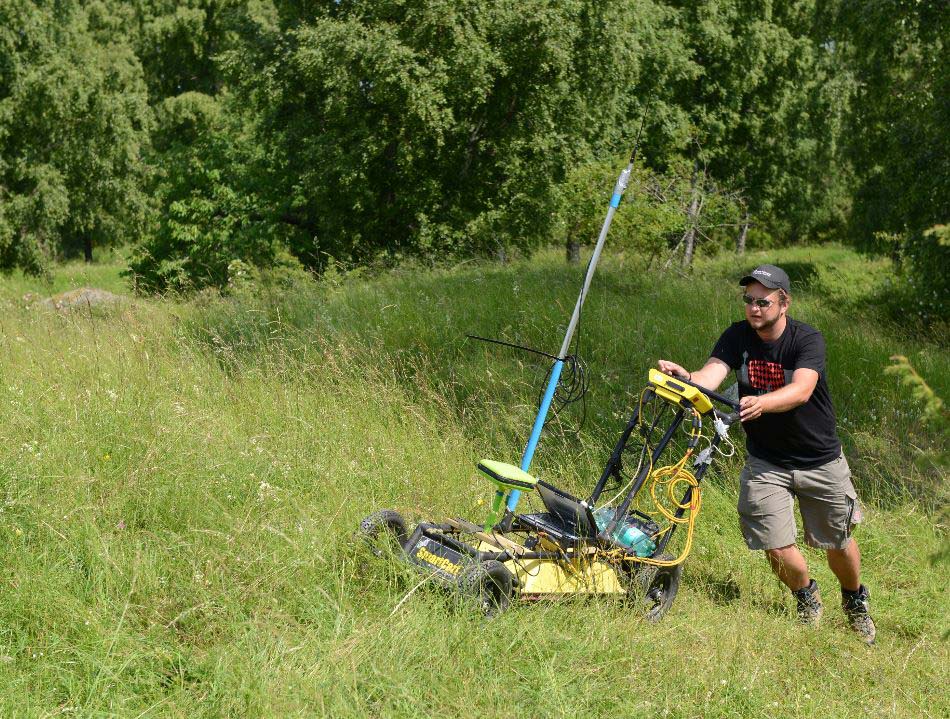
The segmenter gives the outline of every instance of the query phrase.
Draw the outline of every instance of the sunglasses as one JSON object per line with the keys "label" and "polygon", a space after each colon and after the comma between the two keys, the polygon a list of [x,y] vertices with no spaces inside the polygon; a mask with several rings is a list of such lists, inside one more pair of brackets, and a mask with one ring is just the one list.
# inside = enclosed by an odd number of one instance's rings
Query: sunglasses
{"label": "sunglasses", "polygon": [[769,309],[776,301],[762,298],[755,298],[747,294],[743,294],[742,297],[743,302],[747,305],[754,306],[760,309]]}

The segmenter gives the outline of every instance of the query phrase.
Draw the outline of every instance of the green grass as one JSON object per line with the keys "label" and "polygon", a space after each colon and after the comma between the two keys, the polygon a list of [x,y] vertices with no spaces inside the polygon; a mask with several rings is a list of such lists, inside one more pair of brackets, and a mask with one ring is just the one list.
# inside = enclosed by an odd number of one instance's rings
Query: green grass
{"label": "green grass", "polygon": [[120,274],[128,265],[119,257],[111,257],[104,261],[90,264],[78,260],[60,264],[48,276],[36,277],[25,275],[18,270],[0,279],[0,293],[3,297],[12,299],[36,296],[42,298],[82,287],[93,287],[119,294],[128,294],[130,290],[125,279]]}
{"label": "green grass", "polygon": [[[459,609],[446,595],[423,587],[399,605],[417,582],[398,566],[370,561],[350,541],[361,516],[391,506],[414,519],[482,515],[488,488],[474,475],[473,462],[484,455],[514,462],[525,439],[545,367],[529,356],[464,340],[466,331],[556,351],[583,270],[566,267],[553,255],[504,267],[487,264],[314,284],[295,277],[223,299],[208,295],[186,302],[140,300],[113,310],[60,315],[24,306],[20,297],[91,284],[119,292],[118,266],[64,269],[49,290],[12,277],[1,290],[0,401],[0,563],[0,716],[167,717],[576,715],[681,717],[844,716],[944,717],[948,715],[948,615],[945,517],[939,511],[947,480],[929,458],[946,443],[882,369],[892,353],[906,354],[937,392],[950,397],[950,364],[945,337],[914,334],[881,318],[871,304],[889,270],[836,247],[781,252],[802,278],[792,314],[820,326],[828,339],[831,382],[857,487],[871,507],[859,534],[880,637],[870,650],[851,637],[836,606],[834,580],[818,553],[807,554],[828,604],[825,624],[818,631],[801,631],[789,617],[790,599],[740,537],[735,516],[737,457],[710,478],[680,595],[663,623],[647,625],[617,602],[593,600],[519,606],[490,623]],[[541,443],[534,469],[580,491],[592,483],[650,367],[661,355],[697,366],[726,322],[738,318],[735,260],[708,261],[688,279],[644,271],[633,258],[609,257],[595,282],[582,327],[582,349],[592,380],[588,416],[580,434],[553,432]],[[561,428],[575,429],[578,415],[569,409]]]}

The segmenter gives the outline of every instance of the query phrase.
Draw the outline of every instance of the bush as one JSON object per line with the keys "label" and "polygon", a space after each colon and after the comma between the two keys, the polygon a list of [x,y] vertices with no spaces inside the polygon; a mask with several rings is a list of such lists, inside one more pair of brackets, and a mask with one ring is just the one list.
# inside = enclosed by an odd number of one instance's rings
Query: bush
{"label": "bush", "polygon": [[[611,227],[611,244],[648,257],[654,257],[677,251],[689,223],[689,207],[694,194],[693,179],[688,169],[671,169],[662,173],[638,166],[633,172],[620,210],[615,214]],[[568,245],[592,244],[596,241],[605,218],[610,198],[622,165],[615,161],[582,164],[570,173],[558,191],[557,240]],[[700,173],[698,188],[697,245],[711,252],[734,245],[740,222],[741,207],[737,197],[724,191]]]}
{"label": "bush", "polygon": [[890,313],[901,322],[910,321],[930,328],[950,321],[950,279],[942,268],[950,267],[950,225],[937,225],[923,232],[909,235],[878,233],[878,241],[890,245],[898,270],[893,286],[889,288],[886,299]]}
{"label": "bush", "polygon": [[129,272],[138,291],[150,292],[198,290],[207,287],[225,288],[229,279],[228,266],[236,260],[258,268],[274,264],[279,245],[270,225],[263,223],[257,195],[247,178],[253,174],[248,172],[253,156],[237,127],[221,122],[220,101],[200,93],[186,93],[165,101],[159,109],[156,148],[162,153],[164,168],[154,184],[159,205],[167,208],[161,215],[156,227],[136,249],[131,260]]}

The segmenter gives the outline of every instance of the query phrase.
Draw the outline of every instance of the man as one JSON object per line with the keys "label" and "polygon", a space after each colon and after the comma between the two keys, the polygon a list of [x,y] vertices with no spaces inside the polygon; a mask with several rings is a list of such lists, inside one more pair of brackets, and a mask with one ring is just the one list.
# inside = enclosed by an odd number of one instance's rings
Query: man
{"label": "man", "polygon": [[740,418],[747,436],[747,461],[741,475],[738,508],[744,539],[751,550],[764,550],[774,572],[796,597],[798,616],[804,624],[817,625],[823,611],[817,584],[809,575],[805,559],[796,544],[794,498],[798,497],[806,544],[826,550],[828,564],[841,584],[842,606],[852,629],[867,643],[873,643],[876,629],[869,614],[868,591],[860,582],[860,550],[850,531],[861,518],[861,511],[836,431],[834,411],[826,380],[824,339],[819,331],[786,315],[792,300],[788,275],[775,265],[762,265],[739,281],[744,288],[745,320],[731,325],[719,339],[704,367],[691,373],[672,361],[659,360],[658,369],[715,391],[731,370],[736,370],[740,397]]}

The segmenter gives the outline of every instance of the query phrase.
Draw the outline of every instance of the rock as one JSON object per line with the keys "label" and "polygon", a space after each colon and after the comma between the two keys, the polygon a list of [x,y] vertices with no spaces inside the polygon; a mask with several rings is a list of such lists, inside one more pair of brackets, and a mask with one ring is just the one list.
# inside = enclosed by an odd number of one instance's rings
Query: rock
{"label": "rock", "polygon": [[90,308],[95,306],[112,305],[129,300],[123,296],[114,294],[105,290],[93,288],[79,288],[55,295],[38,303],[42,307],[63,311],[75,309]]}

